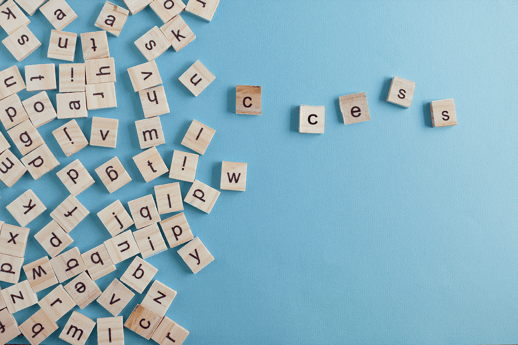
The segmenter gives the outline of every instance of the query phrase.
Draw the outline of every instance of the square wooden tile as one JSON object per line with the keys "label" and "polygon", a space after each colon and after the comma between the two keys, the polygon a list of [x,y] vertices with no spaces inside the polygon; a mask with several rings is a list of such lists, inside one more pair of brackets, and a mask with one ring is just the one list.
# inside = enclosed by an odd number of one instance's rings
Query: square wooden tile
{"label": "square wooden tile", "polygon": [[134,236],[143,259],[147,258],[167,250],[167,246],[162,236],[157,224],[153,224],[148,226],[134,232]]}
{"label": "square wooden tile", "polygon": [[58,128],[52,132],[58,143],[63,151],[64,154],[68,157],[88,146],[88,142],[76,120],[71,120],[62,126]]}
{"label": "square wooden tile", "polygon": [[124,336],[123,317],[117,317],[97,318],[97,337],[98,345],[124,345]]}
{"label": "square wooden tile", "polygon": [[94,184],[94,180],[87,170],[79,160],[77,159],[58,172],[57,171],[57,176],[73,196],[77,196],[92,185]]}
{"label": "square wooden tile", "polygon": [[433,127],[440,127],[453,126],[457,125],[456,115],[454,101],[453,99],[434,101],[430,103],[430,106],[432,122]]}
{"label": "square wooden tile", "polygon": [[169,43],[174,49],[177,52],[184,48],[190,43],[195,40],[196,37],[189,26],[185,22],[180,15],[178,15],[169,21],[164,24],[160,29],[163,33],[167,39]]}
{"label": "square wooden tile", "polygon": [[140,305],[137,305],[125,323],[124,326],[129,329],[143,337],[149,340],[154,332],[158,326],[162,318],[158,315]]}
{"label": "square wooden tile", "polygon": [[65,0],[51,0],[39,8],[42,13],[56,30],[62,30],[69,24],[77,18],[77,15]]}
{"label": "square wooden tile", "polygon": [[149,5],[152,1],[153,0],[123,0],[127,8],[128,8],[132,15],[135,15]]}
{"label": "square wooden tile", "polygon": [[195,120],[193,120],[181,143],[181,144],[202,155],[204,154],[214,135],[216,131],[213,129]]}
{"label": "square wooden tile", "polygon": [[28,119],[28,115],[24,108],[18,95],[14,94],[4,99],[0,100],[0,120],[6,130],[8,130],[13,127],[19,124]]}
{"label": "square wooden tile", "polygon": [[102,242],[100,245],[82,254],[82,259],[85,264],[87,272],[93,281],[94,281],[116,270],[116,268],[104,244]]}
{"label": "square wooden tile", "polygon": [[118,37],[125,24],[127,19],[129,15],[129,11],[122,7],[113,4],[108,1],[106,1],[95,23],[95,26],[104,30]]}
{"label": "square wooden tile", "polygon": [[325,129],[325,106],[317,106],[301,105],[299,109],[299,133],[314,133],[319,134],[324,133]]}
{"label": "square wooden tile", "polygon": [[199,155],[185,152],[177,150],[174,150],[171,165],[170,171],[169,178],[184,181],[190,182],[194,182],[197,166]]}
{"label": "square wooden tile", "polygon": [[56,77],[55,64],[51,63],[52,64],[26,65],[25,68],[25,73],[26,85],[27,91],[34,92],[32,91],[53,90],[57,89],[56,81]]}
{"label": "square wooden tile", "polygon": [[115,83],[111,82],[112,83],[90,84],[86,85],[86,92],[87,106],[88,110],[91,110],[107,108],[113,108],[117,107],[117,103],[115,87]]}
{"label": "square wooden tile", "polygon": [[42,299],[39,302],[39,306],[45,313],[51,321],[56,322],[73,308],[77,305],[74,301],[65,290],[62,285],[59,285],[54,289]]}
{"label": "square wooden tile", "polygon": [[160,119],[159,117],[150,118],[136,121],[135,120],[135,124],[140,145],[140,149],[145,149],[151,147],[160,145],[165,143],[165,139]]}
{"label": "square wooden tile", "polygon": [[118,119],[105,118],[97,117],[93,117],[92,120],[90,143],[91,146],[95,146],[112,148],[116,148],[117,143],[118,125]]}
{"label": "square wooden tile", "polygon": [[104,242],[106,248],[112,260],[115,265],[132,257],[140,253],[138,246],[130,229]]}
{"label": "square wooden tile", "polygon": [[16,337],[21,334],[18,328],[18,325],[15,319],[9,312],[6,308],[0,308],[0,323],[3,327],[3,331],[0,335],[0,343],[5,344]]}
{"label": "square wooden tile", "polygon": [[19,28],[24,25],[29,25],[30,21],[23,12],[17,5],[14,1],[10,0],[0,6],[1,20],[0,25],[6,32],[9,35],[16,31]]}
{"label": "square wooden tile", "polygon": [[149,225],[154,224],[161,221],[160,216],[157,210],[155,202],[152,195],[150,194],[128,202],[128,206],[129,206],[132,217],[135,223],[135,228],[140,229]]}
{"label": "square wooden tile", "polygon": [[398,77],[394,77],[391,82],[389,93],[386,101],[395,104],[399,105],[403,107],[410,107],[416,84],[416,83]]}
{"label": "square wooden tile", "polygon": [[82,259],[81,253],[77,247],[75,247],[50,260],[50,263],[59,282],[62,283],[67,280],[74,277],[79,274],[85,271],[86,267]]}
{"label": "square wooden tile", "polygon": [[220,194],[220,192],[213,188],[197,180],[195,180],[183,201],[201,210],[206,213],[210,213],[218,198]]}
{"label": "square wooden tile", "polygon": [[157,86],[163,83],[162,82],[158,69],[158,68],[154,60],[141,64],[127,69],[135,92],[137,92]]}
{"label": "square wooden tile", "polygon": [[247,163],[232,162],[222,161],[222,167],[220,189],[225,190],[241,191],[245,191],[246,189],[247,167]]}
{"label": "square wooden tile", "polygon": [[135,295],[134,293],[117,279],[114,279],[111,283],[97,300],[98,303],[102,306],[115,317],[125,308]]}
{"label": "square wooden tile", "polygon": [[25,24],[17,29],[6,38],[2,42],[4,46],[8,49],[15,59],[19,62],[23,61],[27,57],[31,54],[38,48],[41,46],[41,43]]}
{"label": "square wooden tile", "polygon": [[28,228],[20,227],[4,223],[2,226],[2,230],[0,233],[0,254],[4,254],[17,257],[22,258],[24,257],[30,230]]}
{"label": "square wooden tile", "polygon": [[0,153],[1,153],[10,148],[11,146],[3,134],[0,131]]}
{"label": "square wooden tile", "polygon": [[67,292],[77,305],[82,309],[83,309],[96,299],[101,295],[101,291],[98,287],[95,282],[91,280],[91,279],[85,271],[71,281],[66,285],[64,287]]}
{"label": "square wooden tile", "polygon": [[163,23],[166,23],[173,18],[182,12],[185,8],[185,4],[180,0],[153,0],[150,6],[155,13],[159,16]]}
{"label": "square wooden tile", "polygon": [[52,286],[58,284],[58,281],[47,256],[45,256],[22,267],[27,277],[27,279],[34,293],[36,293]]}
{"label": "square wooden tile", "polygon": [[97,215],[112,237],[114,237],[134,224],[133,220],[120,201],[117,200],[112,203],[99,212],[98,211]]}
{"label": "square wooden tile", "polygon": [[112,193],[116,191],[128,183],[132,180],[120,161],[116,156],[94,170],[97,171],[96,172],[103,183],[109,192]]}
{"label": "square wooden tile", "polygon": [[158,212],[160,215],[162,214],[181,211],[184,209],[183,204],[181,192],[179,182],[165,184],[161,185],[157,185],[154,187],[156,203],[157,203]]}
{"label": "square wooden tile", "polygon": [[185,10],[210,22],[212,19],[217,8],[219,4],[219,0],[205,0],[201,1],[195,0],[189,0]]}
{"label": "square wooden tile", "polygon": [[169,170],[166,165],[156,147],[151,147],[145,151],[133,157],[133,159],[136,165],[143,177],[146,182],[147,183],[168,172]]}
{"label": "square wooden tile", "polygon": [[136,256],[133,261],[125,272],[121,277],[121,281],[131,288],[137,292],[141,294],[146,288],[156,274],[158,270],[150,264],[141,258]]}
{"label": "square wooden tile", "polygon": [[73,311],[69,319],[65,325],[59,337],[61,339],[71,344],[78,345],[84,345],[88,339],[94,328],[96,324],[93,320],[75,311]]}
{"label": "square wooden tile", "polygon": [[[19,282],[20,275],[22,270],[22,266],[24,261],[24,258],[17,257],[9,255],[4,254],[0,254],[0,281],[6,282],[8,283],[15,284]],[[1,310],[4,306],[0,305]]]}
{"label": "square wooden tile", "polygon": [[[16,3],[26,12],[31,16],[36,12],[38,8],[46,2],[46,0],[16,0]],[[0,1],[0,2],[0,3],[4,1]]]}
{"label": "square wooden tile", "polygon": [[57,114],[46,92],[43,91],[21,102],[33,126],[37,128],[43,125],[48,123],[56,118]]}
{"label": "square wooden tile", "polygon": [[29,189],[23,193],[9,204],[6,207],[10,214],[16,219],[20,226],[24,227],[31,222],[42,213],[47,209],[43,203],[31,189]]}
{"label": "square wooden tile", "polygon": [[215,259],[197,236],[196,238],[187,244],[178,251],[178,253],[189,267],[192,271],[195,274],[205,267]]}
{"label": "square wooden tile", "polygon": [[25,166],[35,181],[37,180],[47,173],[49,172],[59,165],[59,161],[55,157],[48,147],[47,145],[43,144],[22,158],[21,161]]}
{"label": "square wooden tile", "polygon": [[173,321],[168,317],[164,317],[152,337],[154,341],[161,345],[171,345],[169,344],[181,345],[185,340],[189,334],[189,332],[178,324]]}
{"label": "square wooden tile", "polygon": [[68,61],[73,62],[75,58],[75,53],[77,37],[76,33],[65,32],[54,30],[52,30],[51,33],[47,55],[48,59],[49,58]]}
{"label": "square wooden tile", "polygon": [[62,251],[72,243],[73,243],[73,239],[62,229],[56,221],[52,220],[43,228],[39,232],[34,235],[35,238],[50,256],[53,258],[60,254]]}
{"label": "square wooden tile", "polygon": [[88,113],[86,99],[86,92],[71,92],[69,93],[60,93],[56,94],[57,119],[83,118],[88,117]]}
{"label": "square wooden tile", "polygon": [[7,131],[11,139],[20,152],[20,154],[25,155],[43,144],[44,144],[44,140],[29,119],[28,119]]}
{"label": "square wooden tile", "polygon": [[198,60],[185,72],[181,75],[179,79],[182,84],[197,97],[205,88],[215,80],[215,76]]}
{"label": "square wooden tile", "polygon": [[42,309],[40,309],[23,323],[19,328],[22,333],[31,345],[37,345],[41,343],[51,335],[55,331],[58,329],[58,325],[50,320],[50,319]]}
{"label": "square wooden tile", "polygon": [[53,219],[69,234],[90,212],[79,202],[75,196],[70,195],[50,214]]}
{"label": "square wooden tile", "polygon": [[0,154],[0,165],[5,168],[0,169],[0,180],[8,187],[12,187],[23,175],[27,170],[23,163],[7,148],[3,153]]}
{"label": "square wooden tile", "polygon": [[358,93],[339,97],[339,102],[342,115],[344,120],[344,124],[351,124],[358,123],[366,121],[370,121],[370,116],[366,97],[365,92],[361,92],[363,93]]}
{"label": "square wooden tile", "polygon": [[15,65],[4,70],[0,71],[0,81],[4,81],[0,83],[0,100],[12,95],[26,88],[24,80],[21,75],[17,66]]}
{"label": "square wooden tile", "polygon": [[262,97],[261,86],[256,86],[236,85],[236,114],[261,115],[262,113]]}
{"label": "square wooden tile", "polygon": [[177,292],[171,288],[162,283],[157,280],[155,280],[151,286],[144,299],[141,304],[142,306],[160,316],[164,316],[177,294]]}
{"label": "square wooden tile", "polygon": [[170,112],[166,96],[164,86],[160,86],[146,90],[139,91],[139,95],[145,117],[148,118],[166,114]]}
{"label": "square wooden tile", "polygon": [[194,237],[189,225],[183,212],[182,213],[175,215],[160,222],[160,225],[168,242],[170,248],[173,248],[187,242],[191,241]]}
{"label": "square wooden tile", "polygon": [[[111,82],[115,82],[115,69],[114,60],[110,58],[109,48],[106,31],[97,31],[93,32],[81,33],[81,37],[83,56],[86,66],[87,80],[89,84],[96,83]],[[89,64],[87,60],[101,60],[96,62]]]}
{"label": "square wooden tile", "polygon": [[28,281],[26,280],[15,284],[6,288],[1,291],[3,299],[9,312],[12,314],[19,311],[29,307],[37,303],[38,301],[37,295],[34,293]]}
{"label": "square wooden tile", "polygon": [[84,63],[79,63],[75,64],[59,64],[59,93],[78,92],[84,92],[86,83],[86,71]]}
{"label": "square wooden tile", "polygon": [[146,59],[149,61],[153,60],[157,58],[165,52],[171,45],[169,41],[159,28],[155,26],[147,32],[134,42],[135,45]]}
{"label": "square wooden tile", "polygon": [[116,82],[116,77],[115,62],[114,58],[103,58],[101,59],[93,59],[85,61],[86,77],[87,85],[90,84],[113,83]]}

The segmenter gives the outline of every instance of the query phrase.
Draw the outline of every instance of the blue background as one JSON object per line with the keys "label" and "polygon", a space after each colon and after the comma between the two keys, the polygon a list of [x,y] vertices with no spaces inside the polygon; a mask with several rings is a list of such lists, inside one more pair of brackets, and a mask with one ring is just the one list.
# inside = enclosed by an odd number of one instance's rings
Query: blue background
{"label": "blue background", "polygon": [[[173,248],[147,260],[159,270],[155,277],[179,292],[166,315],[190,331],[187,344],[209,344],[468,343],[511,343],[518,339],[517,160],[517,63],[518,3],[510,1],[252,1],[222,0],[211,23],[186,13],[182,16],[198,38],[177,54],[172,48],[157,59],[172,113],[161,117],[167,144],[157,147],[168,166],[174,149],[190,151],[179,144],[193,118],[217,130],[214,138],[198,165],[197,179],[219,189],[221,160],[248,162],[247,192],[223,191],[210,216],[186,204],[184,212],[193,230],[215,257],[215,261],[194,276]],[[51,132],[66,122],[58,119],[38,129],[62,165],[35,182],[27,173],[13,188],[0,187],[0,219],[17,224],[4,207],[30,187],[48,208],[32,224],[25,260],[26,264],[47,254],[32,236],[51,220],[50,213],[68,194],[55,172],[79,158],[97,182],[77,197],[91,213],[70,235],[83,253],[111,237],[95,214],[118,198],[124,203],[153,192],[153,185],[174,182],[165,175],[146,184],[131,159],[140,151],[134,121],[144,119],[138,94],[134,93],[126,69],[146,61],[132,42],[161,21],[149,7],[128,20],[119,38],[109,35],[110,53],[116,60],[118,109],[89,111],[89,118],[77,120],[88,139],[93,115],[120,119],[117,149],[89,147],[66,159]],[[44,45],[20,64],[0,46],[0,69],[29,64],[66,62],[46,58],[51,26],[38,10],[29,27]],[[110,196],[93,170],[117,154],[134,181]],[[337,97],[357,92],[366,92],[372,121],[344,126]],[[235,85],[262,85],[263,116],[235,115]],[[217,78],[197,99],[177,79],[198,58]],[[298,107],[302,104],[326,106],[326,129],[323,135],[298,134]],[[68,1],[79,17],[63,30],[78,33],[98,30],[93,26],[104,1]],[[454,97],[459,125],[449,128],[431,128],[430,101]],[[412,105],[408,110],[385,102],[392,76],[417,82]],[[96,281],[102,290],[123,274],[131,259],[117,265],[117,271]],[[95,302],[80,312],[92,318],[106,317],[110,314]],[[20,324],[39,308],[35,306],[14,314]],[[70,313],[58,322],[60,329],[44,342],[54,345]],[[126,319],[145,294],[136,296],[121,315]],[[143,339],[126,329],[127,344],[142,343]],[[74,62],[83,62],[79,39]],[[181,182],[184,196],[191,184]],[[96,330],[87,343],[96,343]],[[31,95],[25,91],[19,93],[23,100]],[[55,105],[55,90],[48,93]],[[52,288],[37,294],[43,298]]]}

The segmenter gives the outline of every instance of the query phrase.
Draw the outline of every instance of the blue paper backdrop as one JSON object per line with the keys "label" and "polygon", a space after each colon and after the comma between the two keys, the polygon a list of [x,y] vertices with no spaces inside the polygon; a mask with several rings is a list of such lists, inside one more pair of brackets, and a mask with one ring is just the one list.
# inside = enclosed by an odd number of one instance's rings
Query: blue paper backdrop
{"label": "blue paper backdrop", "polygon": [[[250,1],[222,0],[211,24],[185,12],[183,16],[198,38],[179,53],[169,50],[157,60],[172,113],[161,117],[167,142],[157,148],[169,166],[173,149],[188,150],[179,144],[193,118],[217,130],[214,139],[198,163],[197,179],[219,189],[221,160],[248,162],[247,192],[223,191],[210,216],[186,204],[185,213],[193,231],[215,256],[215,261],[194,276],[173,248],[147,260],[159,270],[155,278],[179,291],[167,315],[190,331],[187,344],[298,344],[383,343],[387,344],[508,343],[518,340],[517,163],[517,64],[518,3],[513,1]],[[30,187],[41,199],[48,209],[32,223],[25,263],[47,254],[32,236],[51,220],[49,213],[69,194],[55,175],[58,169],[79,158],[97,182],[78,197],[91,213],[70,235],[83,253],[111,237],[95,214],[116,199],[126,202],[153,192],[153,185],[173,182],[165,176],[146,184],[131,159],[140,152],[134,122],[144,118],[138,94],[134,93],[126,69],[146,61],[133,42],[152,27],[163,24],[149,7],[128,20],[119,38],[109,35],[110,51],[116,62],[118,109],[90,111],[89,118],[77,120],[89,138],[92,115],[120,119],[117,149],[89,147],[66,159],[51,132],[66,122],[58,119],[38,129],[62,165],[35,182],[27,173],[13,188],[0,187],[0,219],[17,224],[4,207]],[[30,64],[63,62],[46,58],[51,26],[38,10],[29,26],[44,45],[20,64],[0,46],[0,69]],[[372,121],[345,127],[338,106],[338,96],[365,91]],[[113,194],[109,194],[93,170],[116,154],[134,181]],[[235,85],[262,85],[263,116],[235,115]],[[327,119],[325,135],[298,134],[298,105],[325,105]],[[197,99],[177,79],[198,58],[217,78]],[[104,1],[68,1],[80,17],[63,30],[78,33],[98,30],[93,26]],[[431,128],[429,101],[454,97],[459,125],[451,128]],[[396,76],[417,82],[412,106],[408,110],[385,102],[391,77]],[[125,271],[131,260],[118,264],[116,272],[96,281],[102,290]],[[81,312],[92,318],[111,316],[94,302]],[[35,306],[14,314],[20,324],[39,308]],[[125,320],[144,295],[137,295],[123,312]],[[143,343],[141,338],[126,329],[127,344]],[[58,345],[61,329],[44,343]],[[79,39],[74,62],[83,62]],[[191,184],[181,182],[184,196]],[[97,343],[95,330],[87,344]],[[57,322],[63,327],[70,313]],[[25,91],[19,93],[23,100],[31,95]],[[48,95],[55,104],[55,90]],[[37,294],[43,298],[51,288]]]}

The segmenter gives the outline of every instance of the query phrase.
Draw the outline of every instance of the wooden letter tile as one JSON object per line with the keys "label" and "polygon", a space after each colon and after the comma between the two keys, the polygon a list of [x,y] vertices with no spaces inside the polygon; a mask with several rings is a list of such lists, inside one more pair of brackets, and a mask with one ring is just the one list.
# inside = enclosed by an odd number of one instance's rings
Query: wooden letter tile
{"label": "wooden letter tile", "polygon": [[19,62],[23,60],[38,48],[41,46],[41,43],[25,24],[15,31],[2,41],[4,45],[11,53],[15,58]]}
{"label": "wooden letter tile", "polygon": [[37,303],[38,301],[37,295],[34,293],[28,281],[24,279],[24,281],[18,283],[2,290],[1,292],[7,308],[11,314],[29,307]]}
{"label": "wooden letter tile", "polygon": [[28,189],[27,191],[22,194],[8,205],[6,207],[10,214],[16,219],[20,226],[24,227],[31,222],[48,208],[45,206],[32,190]]}
{"label": "wooden letter tile", "polygon": [[99,177],[110,193],[112,193],[119,189],[128,183],[132,180],[117,157],[114,157],[102,165],[95,169],[95,170]]}
{"label": "wooden letter tile", "polygon": [[134,224],[133,220],[120,201],[116,200],[111,204],[104,208],[104,209],[97,213],[97,215],[112,237],[114,237]]}
{"label": "wooden letter tile", "polygon": [[220,192],[213,188],[199,181],[195,180],[185,198],[184,202],[188,203],[206,213],[210,213],[220,194]]}
{"label": "wooden letter tile", "polygon": [[433,127],[440,127],[453,126],[457,125],[456,115],[454,101],[453,99],[434,101],[430,103],[430,106],[432,122]]}
{"label": "wooden letter tile", "polygon": [[148,226],[134,232],[134,236],[138,246],[141,254],[144,259],[167,250],[167,247],[159,229],[157,224],[153,224]]}
{"label": "wooden letter tile", "polygon": [[117,107],[117,104],[115,88],[115,84],[112,82],[110,83],[92,84],[86,85],[86,94],[87,104],[88,110],[92,110],[106,108],[112,108]]}
{"label": "wooden letter tile", "polygon": [[130,229],[104,242],[106,248],[114,264],[117,264],[136,255],[140,253],[138,246]]}
{"label": "wooden letter tile", "polygon": [[53,219],[69,234],[90,212],[72,195],[70,195],[50,214]]}
{"label": "wooden letter tile", "polygon": [[158,68],[154,60],[127,69],[135,92],[138,92],[142,90],[151,88],[163,84],[159,73]]}
{"label": "wooden letter tile", "polygon": [[27,154],[41,145],[45,143],[43,139],[37,130],[32,124],[30,120],[27,119],[20,124],[10,129],[8,133],[17,148],[22,155],[26,155]]}
{"label": "wooden letter tile", "polygon": [[57,176],[65,186],[72,196],[76,196],[91,186],[95,181],[81,162],[77,159],[58,172],[57,171]]}
{"label": "wooden letter tile", "polygon": [[88,339],[96,324],[93,320],[75,311],[71,315],[68,321],[64,327],[59,337],[61,339],[71,344],[76,345],[84,345]]}
{"label": "wooden letter tile", "polygon": [[23,175],[27,170],[24,164],[7,148],[3,153],[0,154],[0,180],[8,187],[12,187]]}
{"label": "wooden letter tile", "polygon": [[116,148],[117,141],[118,127],[118,119],[105,118],[97,117],[93,117],[92,120],[90,143],[91,146],[96,146],[112,148]]}
{"label": "wooden letter tile", "polygon": [[101,295],[101,291],[98,287],[95,282],[91,280],[91,279],[85,271],[71,281],[64,287],[66,291],[78,306],[83,309]]}
{"label": "wooden letter tile", "polygon": [[59,64],[59,92],[63,93],[70,92],[81,92],[85,91],[86,79],[86,72],[84,63],[77,64]]}
{"label": "wooden letter tile", "polygon": [[185,10],[210,22],[211,21],[218,6],[220,0],[205,0],[201,1],[197,0],[189,0]]}
{"label": "wooden letter tile", "polygon": [[49,58],[62,60],[69,61],[73,62],[75,57],[75,52],[77,37],[77,33],[72,33],[53,30],[52,29],[51,33],[48,51],[47,56]]}
{"label": "wooden letter tile", "polygon": [[[16,3],[31,16],[36,12],[38,8],[46,2],[46,0],[16,0]],[[2,2],[1,0],[0,3]]]}
{"label": "wooden letter tile", "polygon": [[145,117],[148,118],[169,113],[170,112],[166,96],[164,86],[159,86],[154,88],[146,90],[139,91],[140,98]]}
{"label": "wooden letter tile", "polygon": [[162,318],[158,315],[140,305],[137,305],[125,323],[124,326],[129,329],[143,337],[149,340],[154,332],[158,326]]}
{"label": "wooden letter tile", "polygon": [[[106,31],[97,31],[95,32],[81,33],[81,38],[84,61],[97,59],[102,60],[90,65],[90,71],[87,63],[87,73],[92,81],[87,83],[93,83],[94,78],[108,78],[106,73],[110,72],[110,77],[115,78],[114,63],[113,59],[108,60],[110,57],[109,48]],[[98,81],[101,82],[109,82],[107,81]],[[113,82],[116,80],[108,80]],[[88,73],[93,73],[89,76]],[[101,70],[100,67],[104,67]],[[95,73],[101,73],[98,75]],[[105,67],[109,66],[109,68]]]}
{"label": "wooden letter tile", "polygon": [[26,246],[30,230],[28,228],[20,227],[4,223],[2,227],[2,231],[0,233],[0,254],[4,254],[21,258],[24,258]]}
{"label": "wooden letter tile", "polygon": [[0,334],[0,343],[5,344],[16,337],[21,334],[18,328],[17,322],[7,309],[8,308],[0,309],[0,323],[2,331]]}
{"label": "wooden letter tile", "polygon": [[154,60],[165,52],[171,45],[160,29],[156,26],[147,32],[134,42],[136,46],[148,61]]}
{"label": "wooden letter tile", "polygon": [[10,148],[11,146],[3,134],[0,131],[0,153],[2,153],[6,150]]}
{"label": "wooden letter tile", "polygon": [[173,212],[181,211],[184,209],[180,187],[180,184],[177,182],[168,184],[158,185],[154,187],[156,201],[159,214],[163,214]]}
{"label": "wooden letter tile", "polygon": [[102,306],[115,317],[123,310],[135,295],[134,293],[117,279],[114,279],[111,283],[97,300],[98,303]]}
{"label": "wooden letter tile", "polygon": [[181,144],[202,155],[204,154],[214,135],[216,131],[213,129],[195,120],[194,119],[188,130],[181,143]]}
{"label": "wooden letter tile", "polygon": [[325,127],[325,106],[315,106],[301,105],[299,109],[299,133],[324,133]]}
{"label": "wooden letter tile", "polygon": [[35,181],[41,177],[45,174],[49,172],[59,165],[59,161],[55,157],[48,147],[47,145],[43,144],[22,158],[21,161],[25,166]]}
{"label": "wooden letter tile", "polygon": [[54,285],[59,283],[52,268],[49,260],[47,256],[45,256],[40,259],[33,262],[25,265],[23,269],[27,277],[27,279],[33,291],[36,293]]}
{"label": "wooden letter tile", "polygon": [[88,117],[87,105],[86,100],[86,92],[72,92],[70,93],[60,93],[56,94],[57,114],[57,119],[82,118]]}
{"label": "wooden letter tile", "polygon": [[0,100],[0,120],[4,126],[6,130],[8,130],[13,127],[19,124],[28,119],[28,115],[24,108],[18,95],[14,94],[4,99]]}
{"label": "wooden letter tile", "polygon": [[0,100],[16,93],[26,88],[24,80],[21,75],[17,66],[16,65],[8,68],[4,70],[0,71]]}
{"label": "wooden letter tile", "polygon": [[152,118],[135,121],[135,124],[140,145],[140,149],[145,149],[153,146],[157,146],[165,143],[165,139],[162,128],[161,122],[159,117]]}
{"label": "wooden letter tile", "polygon": [[38,232],[34,236],[35,238],[45,250],[52,258],[56,257],[60,253],[73,242],[73,239],[60,227],[58,223],[53,220]]}
{"label": "wooden letter tile", "polygon": [[182,18],[179,14],[168,22],[163,25],[160,29],[163,32],[169,43],[173,47],[176,52],[180,51],[182,49],[190,43],[195,40],[196,37],[190,28]]}
{"label": "wooden letter tile", "polygon": [[51,0],[39,8],[42,13],[56,30],[62,30],[70,23],[77,18],[77,15],[67,3],[65,0]]}
{"label": "wooden letter tile", "polygon": [[398,77],[394,77],[391,82],[389,93],[386,101],[395,104],[399,105],[403,107],[410,107],[413,95],[415,89],[416,83]]}
{"label": "wooden letter tile", "polygon": [[7,2],[0,7],[0,25],[7,33],[9,35],[16,31],[19,28],[24,25],[29,25],[30,21],[25,15],[22,11],[12,0],[8,0]]}
{"label": "wooden letter tile", "polygon": [[262,99],[261,86],[254,86],[236,85],[236,114],[261,115],[262,113]]}
{"label": "wooden letter tile", "polygon": [[173,18],[182,12],[185,8],[185,4],[180,0],[153,0],[150,6],[155,13],[159,16],[163,23],[166,23]]}
{"label": "wooden letter tile", "polygon": [[161,221],[153,196],[150,194],[128,202],[128,204],[132,217],[135,223],[135,228],[140,229],[149,225],[154,224]]}
{"label": "wooden letter tile", "polygon": [[156,274],[158,270],[150,264],[144,260],[137,256],[130,265],[121,278],[121,281],[134,290],[141,294],[146,288]]}
{"label": "wooden letter tile", "polygon": [[86,267],[82,259],[81,253],[77,247],[75,247],[65,252],[50,260],[50,263],[53,269],[55,274],[59,281],[61,283],[85,271]]}
{"label": "wooden letter tile", "polygon": [[58,143],[66,156],[68,157],[84,148],[88,146],[88,142],[81,129],[75,120],[71,120],[62,126],[58,128],[52,132]]}
{"label": "wooden letter tile", "polygon": [[120,33],[124,26],[129,14],[128,10],[122,7],[114,5],[108,1],[106,1],[95,23],[95,26],[104,30],[118,37]]}
{"label": "wooden letter tile", "polygon": [[147,183],[168,172],[169,171],[165,163],[156,148],[157,147],[151,147],[145,151],[133,157],[133,159],[144,179]]}
{"label": "wooden letter tile", "polygon": [[91,84],[110,83],[116,82],[116,78],[115,63],[114,58],[108,58],[85,60],[86,74],[86,78],[87,84]]}
{"label": "wooden letter tile", "polygon": [[42,309],[40,309],[22,324],[21,324],[19,328],[22,333],[30,343],[32,345],[37,345],[41,343],[51,335],[55,331],[58,329],[58,325],[50,320],[50,319]]}
{"label": "wooden letter tile", "polygon": [[185,329],[167,317],[163,317],[162,321],[154,333],[151,339],[161,345],[181,345],[185,340],[190,333]]}
{"label": "wooden letter tile", "polygon": [[160,316],[164,316],[172,302],[176,296],[177,292],[157,280],[155,280],[149,290],[141,304],[142,306]]}
{"label": "wooden letter tile", "polygon": [[27,113],[32,125],[36,128],[48,123],[56,118],[57,116],[56,112],[46,92],[43,91],[21,102]]}
{"label": "wooden letter tile", "polygon": [[45,313],[51,321],[56,322],[73,308],[77,305],[74,301],[65,290],[62,285],[59,285],[54,289],[42,299],[39,302],[39,306]]}
{"label": "wooden letter tile", "polygon": [[184,214],[185,213],[181,213],[164,220],[159,223],[171,249],[177,246],[190,241],[194,238],[192,232]]}
{"label": "wooden letter tile", "polygon": [[118,317],[98,318],[97,321],[97,336],[98,345],[124,345],[124,340],[123,317],[122,316]]}
{"label": "wooden letter tile", "polygon": [[[18,283],[24,259],[24,258],[17,257],[9,255],[0,254],[0,281],[9,283],[14,284]],[[0,310],[4,307],[0,306]],[[0,328],[1,331],[1,325]]]}
{"label": "wooden letter tile", "polygon": [[82,254],[82,258],[85,265],[88,273],[92,280],[96,280],[116,270],[116,268],[112,261],[110,256],[104,244],[102,244]]}
{"label": "wooden letter tile", "polygon": [[220,189],[226,190],[241,191],[246,191],[246,185],[247,163],[243,163],[223,161],[222,164],[221,180]]}
{"label": "wooden letter tile", "polygon": [[57,88],[56,83],[56,79],[55,64],[42,64],[38,65],[25,65],[25,71],[26,85],[27,91],[55,90]]}
{"label": "wooden letter tile", "polygon": [[361,92],[363,93],[358,93],[339,97],[339,102],[342,115],[344,120],[344,124],[352,124],[366,121],[370,121],[370,116],[366,97],[365,92]]}
{"label": "wooden letter tile", "polygon": [[123,0],[127,8],[128,8],[132,15],[134,15],[142,10],[152,2],[152,0]]}
{"label": "wooden letter tile", "polygon": [[195,239],[187,244],[178,251],[178,253],[186,263],[192,271],[195,274],[205,267],[215,259],[197,236]]}
{"label": "wooden letter tile", "polygon": [[179,78],[180,82],[188,89],[192,92],[194,96],[198,96],[205,88],[215,80],[215,76],[198,60]]}

